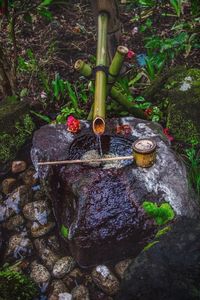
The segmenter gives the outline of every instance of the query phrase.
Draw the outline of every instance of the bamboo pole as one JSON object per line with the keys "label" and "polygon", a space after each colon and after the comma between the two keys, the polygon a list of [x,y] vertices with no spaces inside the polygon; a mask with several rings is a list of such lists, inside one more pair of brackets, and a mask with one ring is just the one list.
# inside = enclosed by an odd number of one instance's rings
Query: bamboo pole
{"label": "bamboo pole", "polygon": [[38,166],[47,165],[57,165],[74,164],[86,163],[103,162],[119,160],[128,160],[133,159],[133,155],[129,156],[125,156],[115,157],[94,159],[84,160],[70,160],[58,161],[40,162],[39,161]]}
{"label": "bamboo pole", "polygon": [[[129,112],[135,116],[143,119],[147,119],[147,118],[143,111],[140,109],[136,107],[134,107],[134,103],[129,101],[126,96],[121,93],[115,86],[113,86],[110,91],[110,96],[121,105]],[[90,77],[92,74],[92,68],[88,65],[82,61],[84,63],[79,63],[80,68],[76,68],[76,70],[80,72],[83,76],[88,77]],[[93,119],[91,118],[93,111],[93,107],[92,105],[91,110],[88,116],[88,120],[89,120]],[[86,72],[86,68],[83,67],[86,65],[87,65],[87,70]],[[76,63],[75,64],[76,66]]]}
{"label": "bamboo pole", "polygon": [[[104,133],[105,129],[105,105],[107,94],[107,80],[105,72],[102,70],[98,70],[96,71],[95,82],[95,93],[94,100],[93,123],[93,130],[95,134],[100,135]],[[108,14],[103,12],[99,14],[98,19],[98,31],[97,54],[97,58],[96,65],[99,66],[106,66],[107,58],[107,36],[108,18]]]}
{"label": "bamboo pole", "polygon": [[109,68],[109,73],[108,82],[112,84],[116,81],[116,79],[120,72],[125,56],[128,52],[128,48],[123,46],[118,46],[117,50]]}

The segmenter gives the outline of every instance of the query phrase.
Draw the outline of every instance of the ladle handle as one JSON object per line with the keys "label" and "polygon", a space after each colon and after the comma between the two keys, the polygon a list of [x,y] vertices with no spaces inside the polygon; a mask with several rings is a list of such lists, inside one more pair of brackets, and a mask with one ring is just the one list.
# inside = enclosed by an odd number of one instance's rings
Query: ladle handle
{"label": "ladle handle", "polygon": [[125,156],[115,157],[105,158],[101,158],[85,160],[71,160],[57,161],[41,162],[38,163],[39,166],[46,165],[61,165],[70,164],[85,163],[102,162],[110,161],[121,160],[126,160],[133,159],[133,158],[132,154],[131,156]]}

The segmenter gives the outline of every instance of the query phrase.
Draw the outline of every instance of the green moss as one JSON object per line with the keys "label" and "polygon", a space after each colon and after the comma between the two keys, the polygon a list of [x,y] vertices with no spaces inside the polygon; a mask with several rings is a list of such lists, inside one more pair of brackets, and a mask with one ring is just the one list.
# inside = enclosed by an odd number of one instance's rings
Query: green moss
{"label": "green moss", "polygon": [[171,230],[171,227],[169,226],[167,226],[161,229],[156,233],[155,237],[158,238]]}
{"label": "green moss", "polygon": [[17,272],[9,268],[7,268],[0,271],[0,299],[4,299],[6,300],[10,299],[23,300],[29,300],[33,299],[33,297],[38,295],[38,290],[35,284],[30,279],[20,272]]}
{"label": "green moss", "polygon": [[154,219],[157,225],[161,225],[165,224],[174,218],[175,215],[173,210],[170,204],[166,202],[161,204],[158,208],[158,206],[156,203],[145,201],[142,206],[147,214]]}
{"label": "green moss", "polygon": [[16,121],[14,126],[13,129],[12,133],[4,131],[0,133],[0,161],[3,162],[14,158],[16,154],[16,153],[25,142],[27,139],[32,133],[35,127],[35,126],[29,114],[26,114],[20,121]]}
{"label": "green moss", "polygon": [[184,141],[189,144],[193,144],[194,145],[200,143],[200,133],[194,120],[187,119],[186,116],[184,119],[184,114],[178,110],[175,104],[174,104],[170,106],[170,108],[167,121],[167,127],[170,128],[172,134],[175,138],[177,140]]}
{"label": "green moss", "polygon": [[143,251],[147,251],[148,250],[153,246],[158,243],[160,242],[156,240],[156,241],[151,242],[144,247]]}

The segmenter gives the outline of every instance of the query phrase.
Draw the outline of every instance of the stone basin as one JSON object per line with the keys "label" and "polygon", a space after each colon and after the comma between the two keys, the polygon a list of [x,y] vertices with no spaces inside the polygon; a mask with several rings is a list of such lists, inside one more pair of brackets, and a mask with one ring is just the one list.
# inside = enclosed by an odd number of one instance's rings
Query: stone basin
{"label": "stone basin", "polygon": [[[150,168],[138,168],[131,160],[113,164],[104,163],[97,166],[84,164],[53,166],[37,166],[37,161],[44,161],[74,159],[81,159],[88,151],[95,150],[100,151],[97,139],[92,133],[91,124],[85,121],[81,121],[81,131],[77,134],[73,134],[67,131],[65,125],[48,125],[41,128],[36,132],[33,139],[32,158],[34,164],[52,202],[54,213],[59,230],[63,225],[70,230],[67,238],[63,238],[67,248],[68,244],[72,254],[81,267],[87,267],[109,261],[113,261],[138,254],[152,237],[158,229],[153,219],[149,218],[141,206],[144,201],[150,201],[158,203],[169,202],[177,216],[186,216],[194,218],[199,216],[199,208],[195,196],[188,183],[186,170],[183,164],[170,148],[169,142],[162,133],[162,129],[158,124],[130,117],[108,120],[105,135],[101,137],[102,151],[104,155],[132,155],[132,143],[138,138],[151,137],[157,142],[157,156],[156,163]],[[116,134],[116,126],[127,125],[132,129],[126,134]]]}

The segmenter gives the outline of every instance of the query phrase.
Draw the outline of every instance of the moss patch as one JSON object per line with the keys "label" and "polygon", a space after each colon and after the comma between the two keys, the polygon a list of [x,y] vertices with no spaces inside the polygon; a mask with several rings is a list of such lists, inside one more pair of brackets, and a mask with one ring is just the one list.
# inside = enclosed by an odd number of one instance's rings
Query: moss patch
{"label": "moss patch", "polygon": [[31,135],[35,127],[31,117],[28,112],[27,106],[23,104],[16,105],[5,103],[7,104],[0,106],[0,163],[3,163],[14,158],[17,152],[26,141]]}
{"label": "moss patch", "polygon": [[171,134],[174,136],[175,140],[183,141],[189,144],[200,144],[200,75],[200,69],[187,69],[184,67],[180,67],[171,70],[166,74],[162,77],[157,79],[150,88],[146,92],[146,100],[156,101],[160,105],[168,98],[168,107],[166,119],[167,121],[166,127],[170,129]]}

